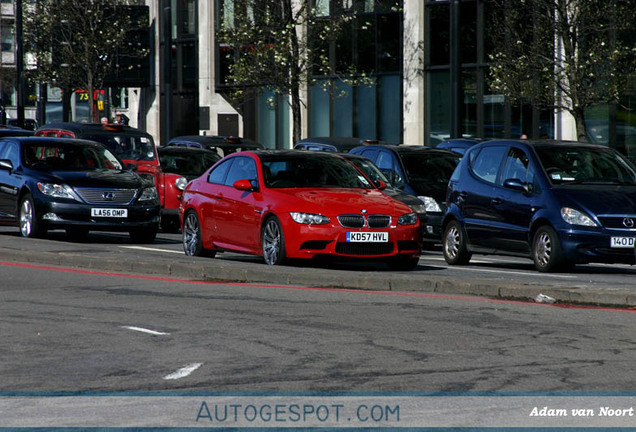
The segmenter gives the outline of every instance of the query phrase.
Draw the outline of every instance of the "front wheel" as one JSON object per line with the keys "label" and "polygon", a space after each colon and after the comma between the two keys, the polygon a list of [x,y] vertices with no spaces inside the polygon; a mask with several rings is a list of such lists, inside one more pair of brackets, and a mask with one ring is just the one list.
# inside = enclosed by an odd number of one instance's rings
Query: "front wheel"
{"label": "front wheel", "polygon": [[279,220],[275,217],[271,217],[266,221],[262,231],[261,237],[263,257],[267,265],[279,265],[285,262],[285,248],[283,232]]}
{"label": "front wheel", "polygon": [[534,263],[537,270],[541,272],[549,272],[554,271],[568,267],[568,262],[564,259],[559,239],[557,233],[552,227],[546,225],[539,228],[534,235],[532,253]]}
{"label": "front wheel", "polygon": [[449,265],[463,265],[468,264],[472,256],[467,247],[465,235],[458,221],[450,221],[446,227],[442,241],[443,254],[446,261]]}
{"label": "front wheel", "polygon": [[186,255],[191,256],[203,256],[214,257],[216,252],[208,250],[203,247],[202,234],[202,228],[198,216],[194,210],[189,210],[184,217],[182,235],[183,248]]}
{"label": "front wheel", "polygon": [[26,194],[21,201],[18,218],[20,233],[24,238],[35,238],[43,236],[45,232],[40,226],[39,222],[38,222],[33,199],[30,194]]}

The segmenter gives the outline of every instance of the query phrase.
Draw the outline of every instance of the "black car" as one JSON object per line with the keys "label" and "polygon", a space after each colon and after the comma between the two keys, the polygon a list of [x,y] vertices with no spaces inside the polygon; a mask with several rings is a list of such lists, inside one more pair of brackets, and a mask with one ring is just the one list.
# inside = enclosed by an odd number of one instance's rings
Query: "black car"
{"label": "black car", "polygon": [[45,235],[48,230],[65,229],[70,236],[80,238],[85,236],[89,230],[129,232],[133,242],[153,242],[159,228],[159,203],[157,191],[152,181],[143,179],[132,170],[126,170],[122,161],[103,145],[85,140],[35,137],[0,137],[0,223],[18,226],[23,237],[37,237]]}
{"label": "black car", "polygon": [[180,136],[172,138],[165,146],[177,146],[201,148],[213,151],[219,154],[219,156],[224,157],[231,153],[243,151],[265,149],[262,144],[246,138],[229,136],[199,135],[191,135],[187,136]]}
{"label": "black car", "polygon": [[384,193],[410,206],[417,214],[420,221],[420,228],[424,234],[427,221],[427,217],[425,205],[420,199],[401,190],[395,187],[383,173],[367,158],[363,156],[344,152],[341,156],[349,161],[361,171],[377,186],[381,188]]}
{"label": "black car", "polygon": [[468,150],[451,179],[448,188],[448,209],[443,221],[443,253],[448,264],[467,264],[473,253],[516,255],[533,259],[536,269],[545,272],[568,268],[574,264],[596,262],[634,264],[636,239],[636,167],[615,150],[606,146],[583,143],[543,140],[497,140],[478,144]]}
{"label": "black car", "polygon": [[350,150],[350,154],[358,154],[369,158],[385,175],[394,187],[418,198],[424,202],[428,221],[426,227],[425,246],[429,246],[433,243],[439,243],[441,239],[441,223],[445,208],[446,188],[451,175],[462,156],[447,150],[437,149],[416,145],[363,145]]}
{"label": "black car", "polygon": [[356,147],[365,144],[379,144],[379,142],[375,140],[367,140],[359,138],[349,137],[312,137],[310,138],[306,138],[299,141],[294,145],[294,149],[300,150],[319,151],[334,152],[345,153]]}

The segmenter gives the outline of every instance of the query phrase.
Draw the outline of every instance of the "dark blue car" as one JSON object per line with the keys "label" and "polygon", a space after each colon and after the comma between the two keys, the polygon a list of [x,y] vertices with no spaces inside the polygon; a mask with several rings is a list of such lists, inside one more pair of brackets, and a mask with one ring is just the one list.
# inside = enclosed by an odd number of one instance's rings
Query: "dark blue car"
{"label": "dark blue car", "polygon": [[122,161],[103,145],[92,141],[64,138],[20,137],[0,138],[0,225],[17,225],[22,237],[42,237],[49,230],[64,229],[72,238],[83,239],[90,230],[128,232],[133,242],[150,243],[154,240],[159,228],[159,202],[156,188],[152,180],[143,178],[130,169],[126,169]]}
{"label": "dark blue car", "polygon": [[606,146],[572,142],[540,140],[534,141],[496,140],[477,144],[469,149],[449,181],[447,196],[447,209],[443,221],[443,253],[448,264],[467,264],[474,253],[515,255],[533,258],[536,269],[545,273],[570,267],[574,264],[597,262],[634,264],[636,235],[636,167],[616,151]]}

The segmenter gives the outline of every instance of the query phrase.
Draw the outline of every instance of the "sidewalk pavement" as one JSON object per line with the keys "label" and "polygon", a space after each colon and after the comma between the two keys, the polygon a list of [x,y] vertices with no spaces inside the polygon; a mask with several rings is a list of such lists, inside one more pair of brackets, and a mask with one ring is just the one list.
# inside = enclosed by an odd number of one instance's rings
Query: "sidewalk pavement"
{"label": "sidewalk pavement", "polygon": [[553,299],[560,304],[597,305],[628,308],[636,306],[636,291],[625,288],[591,287],[560,286],[538,283],[502,282],[490,280],[460,279],[437,275],[425,271],[399,272],[353,271],[302,266],[268,266],[261,263],[238,260],[199,258],[176,255],[166,259],[157,259],[153,256],[139,255],[137,260],[122,260],[121,253],[112,252],[88,253],[84,250],[67,249],[43,251],[24,250],[0,244],[0,261],[12,261],[42,265],[68,267],[113,273],[130,273],[190,280],[304,286],[332,289],[343,289],[416,293],[426,293],[440,295],[473,295],[505,300],[534,301],[544,295],[542,302],[549,302]]}

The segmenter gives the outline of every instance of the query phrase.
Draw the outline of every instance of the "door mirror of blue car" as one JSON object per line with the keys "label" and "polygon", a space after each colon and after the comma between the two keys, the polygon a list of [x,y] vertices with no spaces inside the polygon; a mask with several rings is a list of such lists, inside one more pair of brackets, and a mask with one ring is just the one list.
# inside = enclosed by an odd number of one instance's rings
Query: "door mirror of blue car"
{"label": "door mirror of blue car", "polygon": [[505,188],[516,190],[528,193],[530,192],[530,187],[529,189],[528,184],[520,180],[515,178],[510,178],[512,179],[506,179],[503,184]]}
{"label": "door mirror of blue car", "polygon": [[11,161],[7,159],[4,159],[0,160],[0,169],[11,171],[13,170],[13,165]]}

